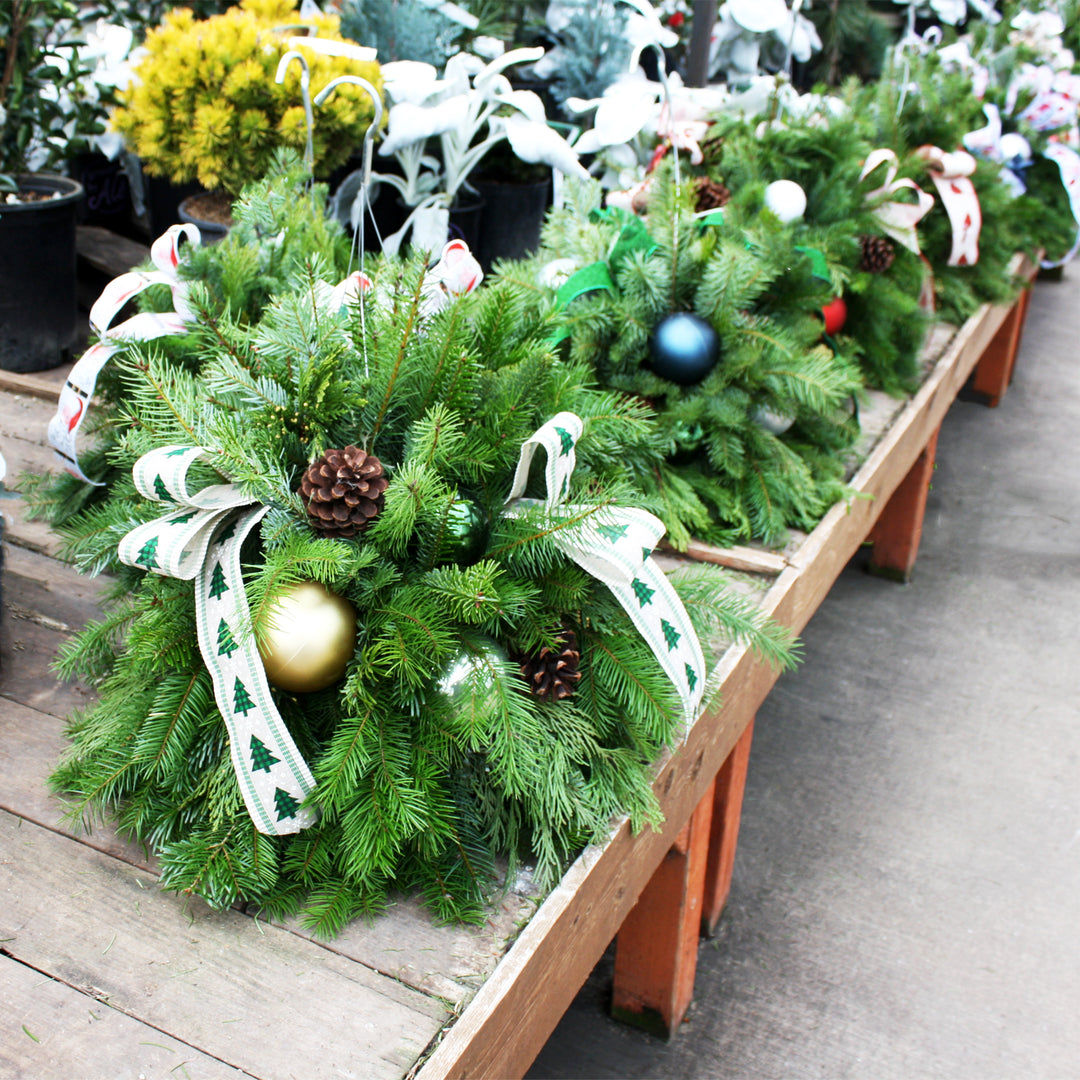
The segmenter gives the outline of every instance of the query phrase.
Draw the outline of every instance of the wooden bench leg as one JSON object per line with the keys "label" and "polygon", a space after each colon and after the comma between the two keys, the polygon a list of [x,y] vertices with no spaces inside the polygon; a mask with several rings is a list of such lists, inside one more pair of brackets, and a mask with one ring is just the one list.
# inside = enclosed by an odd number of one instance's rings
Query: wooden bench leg
{"label": "wooden bench leg", "polygon": [[933,472],[939,429],[934,432],[925,448],[888,501],[870,532],[868,539],[873,545],[873,552],[868,569],[872,574],[905,583],[910,580],[919,547],[930,483]]}
{"label": "wooden bench leg", "polygon": [[999,404],[1011,382],[1030,296],[1030,289],[1025,289],[1010,311],[986,349],[974,371],[972,389],[985,396],[987,405],[994,408]]}
{"label": "wooden bench leg", "polygon": [[697,960],[710,828],[714,799],[712,784],[621,926],[617,938],[611,1014],[613,1018],[669,1039],[679,1027],[692,998]]}
{"label": "wooden bench leg", "polygon": [[729,895],[738,837],[754,723],[752,718],[716,777],[706,870],[705,890],[702,914],[702,932],[707,935],[713,934]]}

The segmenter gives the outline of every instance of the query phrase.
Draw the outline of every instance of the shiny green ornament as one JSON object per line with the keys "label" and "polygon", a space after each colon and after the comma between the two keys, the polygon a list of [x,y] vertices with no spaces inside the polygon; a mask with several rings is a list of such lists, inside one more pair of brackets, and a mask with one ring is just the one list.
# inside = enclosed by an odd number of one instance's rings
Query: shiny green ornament
{"label": "shiny green ornament", "polygon": [[447,517],[445,528],[440,538],[437,563],[469,563],[477,558],[483,546],[485,523],[483,515],[477,506],[469,500],[459,499],[453,503]]}
{"label": "shiny green ornament", "polygon": [[677,421],[671,424],[670,433],[674,440],[675,446],[670,456],[670,461],[675,464],[682,464],[694,460],[700,453],[705,435],[703,426],[699,423],[690,423],[683,421]]}
{"label": "shiny green ornament", "polygon": [[481,710],[492,704],[497,694],[499,669],[508,663],[507,654],[493,638],[481,638],[474,641],[469,647],[461,649],[444,668],[436,684],[437,691],[459,709]]}

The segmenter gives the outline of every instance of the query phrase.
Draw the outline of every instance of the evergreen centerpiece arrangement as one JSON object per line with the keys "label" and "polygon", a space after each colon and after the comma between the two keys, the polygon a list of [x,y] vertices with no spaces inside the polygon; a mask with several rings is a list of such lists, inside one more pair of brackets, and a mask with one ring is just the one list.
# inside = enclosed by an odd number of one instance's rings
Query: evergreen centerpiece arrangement
{"label": "evergreen centerpiece arrangement", "polygon": [[[222,14],[199,20],[185,7],[168,12],[160,26],[147,34],[145,56],[134,68],[135,82],[121,94],[121,104],[113,113],[112,122],[142,161],[146,172],[180,184],[197,179],[206,189],[235,196],[246,183],[264,175],[280,146],[303,150],[307,136],[298,70],[289,68],[281,85],[275,82],[278,63],[289,47],[289,34],[308,27],[315,37],[345,45],[333,15],[299,19],[294,0],[244,0]],[[347,85],[340,87],[319,111],[313,134],[314,175],[324,179],[358,150],[374,114],[373,104],[362,88]],[[305,49],[313,96],[339,74],[357,74],[380,89],[379,64],[310,49]]]}
{"label": "evergreen centerpiece arrangement", "polygon": [[625,394],[655,410],[666,460],[661,465],[626,454],[627,467],[679,548],[694,538],[725,544],[752,537],[774,542],[790,527],[808,528],[844,493],[842,452],[858,433],[850,398],[862,386],[856,366],[822,340],[821,308],[834,294],[834,284],[815,276],[813,261],[796,251],[791,227],[770,214],[745,227],[728,226],[718,213],[705,220],[694,216],[695,183],[676,185],[669,168],[654,175],[645,219],[615,208],[601,209],[599,185],[577,188],[577,202],[550,216],[541,253],[533,263],[502,267],[502,278],[516,282],[547,319],[553,314],[570,361],[590,366],[602,386]]}
{"label": "evergreen centerpiece arrangement", "polygon": [[[116,575],[107,616],[72,639],[59,668],[95,679],[100,700],[70,722],[73,747],[52,780],[81,821],[106,811],[159,854],[164,886],[199,893],[218,906],[246,899],[273,913],[301,910],[315,931],[331,935],[354,916],[379,910],[392,888],[417,888],[440,918],[477,916],[497,853],[535,860],[541,883],[550,883],[577,847],[604,833],[613,814],[628,813],[638,827],[657,819],[649,768],[662,747],[676,738],[706,674],[681,658],[695,635],[746,638],[776,663],[790,660],[786,636],[727,590],[714,568],[690,568],[673,576],[689,622],[658,618],[651,639],[637,629],[662,608],[665,588],[639,544],[634,492],[619,480],[624,453],[647,454],[652,438],[640,405],[587,387],[588,371],[559,363],[508,285],[450,300],[435,273],[419,262],[369,266],[375,286],[341,309],[329,264],[315,256],[298,267],[253,321],[229,312],[203,313],[168,350],[133,340],[117,358],[125,403],[113,420],[112,458],[135,476],[114,481],[101,502],[68,518],[62,529],[68,557],[83,569]],[[569,555],[580,542],[619,552],[633,570],[620,599]],[[209,513],[208,549],[193,581],[164,576],[181,535]],[[320,655],[297,665],[292,650],[309,618],[336,627]]]}
{"label": "evergreen centerpiece arrangement", "polygon": [[[844,325],[831,336],[841,343],[846,355],[858,361],[867,384],[896,394],[913,391],[921,375],[920,352],[928,326],[928,317],[919,304],[927,269],[916,251],[886,234],[876,211],[883,198],[873,194],[883,181],[886,169],[879,167],[864,178],[862,172],[875,147],[868,141],[865,130],[850,110],[836,111],[823,102],[800,116],[786,113],[782,122],[759,124],[751,120],[722,116],[713,124],[704,146],[703,170],[713,183],[722,182],[731,194],[724,211],[731,227],[752,226],[762,211],[767,185],[779,181],[798,184],[806,197],[805,212],[791,224],[794,251],[822,253],[847,314]],[[897,197],[910,197],[910,191],[901,190]]]}

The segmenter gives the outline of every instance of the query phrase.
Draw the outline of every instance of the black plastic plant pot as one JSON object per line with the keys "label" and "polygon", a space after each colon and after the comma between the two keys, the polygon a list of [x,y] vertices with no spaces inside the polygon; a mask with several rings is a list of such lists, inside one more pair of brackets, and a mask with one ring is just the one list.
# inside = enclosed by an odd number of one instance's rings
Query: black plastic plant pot
{"label": "black plastic plant pot", "polygon": [[76,215],[84,190],[76,180],[48,174],[31,174],[17,177],[20,194],[40,196],[36,201],[7,202],[0,193],[0,369],[16,372],[33,372],[53,368],[70,361],[79,335],[76,258]]}
{"label": "black plastic plant pot", "polygon": [[474,185],[486,203],[480,231],[478,258],[485,272],[489,272],[496,259],[521,259],[539,248],[542,227],[550,201],[551,181],[546,179],[535,183],[512,183],[477,180]]}

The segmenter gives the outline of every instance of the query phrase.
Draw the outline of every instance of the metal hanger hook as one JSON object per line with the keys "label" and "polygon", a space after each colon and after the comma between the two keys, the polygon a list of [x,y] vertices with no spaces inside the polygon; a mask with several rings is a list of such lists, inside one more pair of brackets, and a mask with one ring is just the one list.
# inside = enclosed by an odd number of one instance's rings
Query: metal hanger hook
{"label": "metal hanger hook", "polygon": [[279,85],[283,83],[289,63],[294,59],[300,62],[301,68],[300,84],[305,116],[306,136],[304,163],[309,174],[314,175],[313,124],[313,112],[310,91],[310,71],[307,60],[299,51],[291,50],[282,55],[276,72],[275,81]]}
{"label": "metal hanger hook", "polygon": [[338,86],[344,84],[357,85],[364,89],[371,99],[374,109],[374,117],[364,136],[363,145],[363,182],[366,187],[370,182],[372,167],[373,143],[374,137],[381,124],[384,110],[380,94],[371,83],[359,76],[346,74],[335,78],[315,96],[314,105],[321,106]]}

